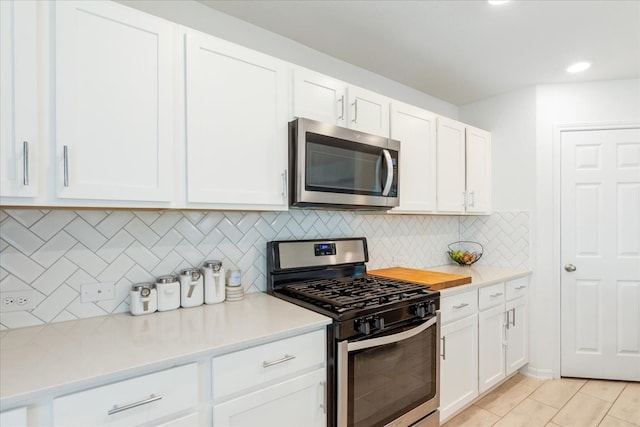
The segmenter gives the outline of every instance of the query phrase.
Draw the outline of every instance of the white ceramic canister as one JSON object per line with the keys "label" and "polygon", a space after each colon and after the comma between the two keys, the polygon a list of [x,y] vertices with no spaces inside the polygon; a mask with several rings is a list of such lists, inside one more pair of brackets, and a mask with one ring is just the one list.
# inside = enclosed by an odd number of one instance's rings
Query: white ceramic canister
{"label": "white ceramic canister", "polygon": [[157,306],[158,302],[157,297],[157,292],[154,284],[150,283],[143,283],[132,285],[130,293],[130,310],[133,315],[139,315],[151,313],[157,311]]}
{"label": "white ceramic canister", "polygon": [[181,286],[176,275],[167,275],[158,277],[155,284],[156,286],[158,302],[158,311],[167,311],[177,309],[181,306]]}
{"label": "white ceramic canister", "polygon": [[185,269],[181,271],[179,278],[181,291],[180,296],[181,306],[185,308],[199,306],[203,304],[204,297],[203,296],[203,279],[201,271],[198,269]]}
{"label": "white ceramic canister", "polygon": [[223,302],[225,299],[225,285],[226,281],[225,270],[222,266],[222,262],[218,260],[210,260],[203,263],[204,287],[204,300],[205,304],[211,304]]}

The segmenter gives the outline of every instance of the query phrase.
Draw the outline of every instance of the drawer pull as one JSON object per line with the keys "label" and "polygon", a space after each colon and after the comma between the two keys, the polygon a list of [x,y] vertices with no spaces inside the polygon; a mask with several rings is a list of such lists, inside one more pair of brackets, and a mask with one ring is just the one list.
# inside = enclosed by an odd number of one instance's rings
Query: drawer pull
{"label": "drawer pull", "polygon": [[442,352],[441,354],[442,360],[446,360],[446,336],[442,336],[441,338],[442,344]]}
{"label": "drawer pull", "polygon": [[526,285],[523,285],[516,287],[515,290],[521,290],[526,288]]}
{"label": "drawer pull", "polygon": [[290,360],[295,359],[296,356],[292,355],[285,355],[283,358],[276,360],[268,362],[267,361],[263,361],[263,368],[267,368],[276,365],[286,362]]}
{"label": "drawer pull", "polygon": [[468,306],[470,304],[466,303],[462,303],[460,304],[452,307],[452,308],[458,310],[456,309],[460,309]]}
{"label": "drawer pull", "polygon": [[503,293],[501,292],[493,294],[492,295],[491,293],[490,298],[495,298],[503,295]]}
{"label": "drawer pull", "polygon": [[149,398],[136,402],[118,407],[117,405],[114,405],[113,409],[109,410],[107,414],[111,415],[131,409],[157,401],[162,399],[164,397],[161,395],[151,394]]}

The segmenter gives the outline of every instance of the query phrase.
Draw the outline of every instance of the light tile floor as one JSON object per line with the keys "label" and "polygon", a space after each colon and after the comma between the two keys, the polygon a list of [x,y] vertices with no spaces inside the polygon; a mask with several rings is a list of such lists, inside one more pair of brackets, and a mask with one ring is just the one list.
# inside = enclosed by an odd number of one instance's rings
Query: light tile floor
{"label": "light tile floor", "polygon": [[617,427],[640,426],[640,383],[634,382],[590,380],[566,378],[555,380],[538,380],[517,374],[448,422],[443,425],[447,427],[474,427],[497,426],[503,427],[566,426],[586,427],[590,426]]}

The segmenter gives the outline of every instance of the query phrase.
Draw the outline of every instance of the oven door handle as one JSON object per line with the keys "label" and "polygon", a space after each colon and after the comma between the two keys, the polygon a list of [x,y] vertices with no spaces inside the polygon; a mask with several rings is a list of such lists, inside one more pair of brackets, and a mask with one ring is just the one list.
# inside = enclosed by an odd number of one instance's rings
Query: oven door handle
{"label": "oven door handle", "polygon": [[347,348],[348,352],[360,350],[377,346],[390,344],[401,341],[416,336],[437,323],[440,317],[440,312],[437,312],[435,316],[426,322],[412,329],[395,334],[387,336],[348,343]]}

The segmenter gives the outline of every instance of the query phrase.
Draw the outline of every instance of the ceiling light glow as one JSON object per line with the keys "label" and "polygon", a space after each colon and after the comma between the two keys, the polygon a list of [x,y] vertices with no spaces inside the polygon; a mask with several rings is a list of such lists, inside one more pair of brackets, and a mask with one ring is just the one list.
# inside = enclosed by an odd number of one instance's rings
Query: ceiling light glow
{"label": "ceiling light glow", "polygon": [[497,6],[505,4],[509,2],[509,0],[488,0],[488,2],[490,5]]}
{"label": "ceiling light glow", "polygon": [[573,64],[566,69],[567,72],[572,73],[578,73],[586,70],[591,67],[591,63],[584,61],[582,62],[578,62]]}

